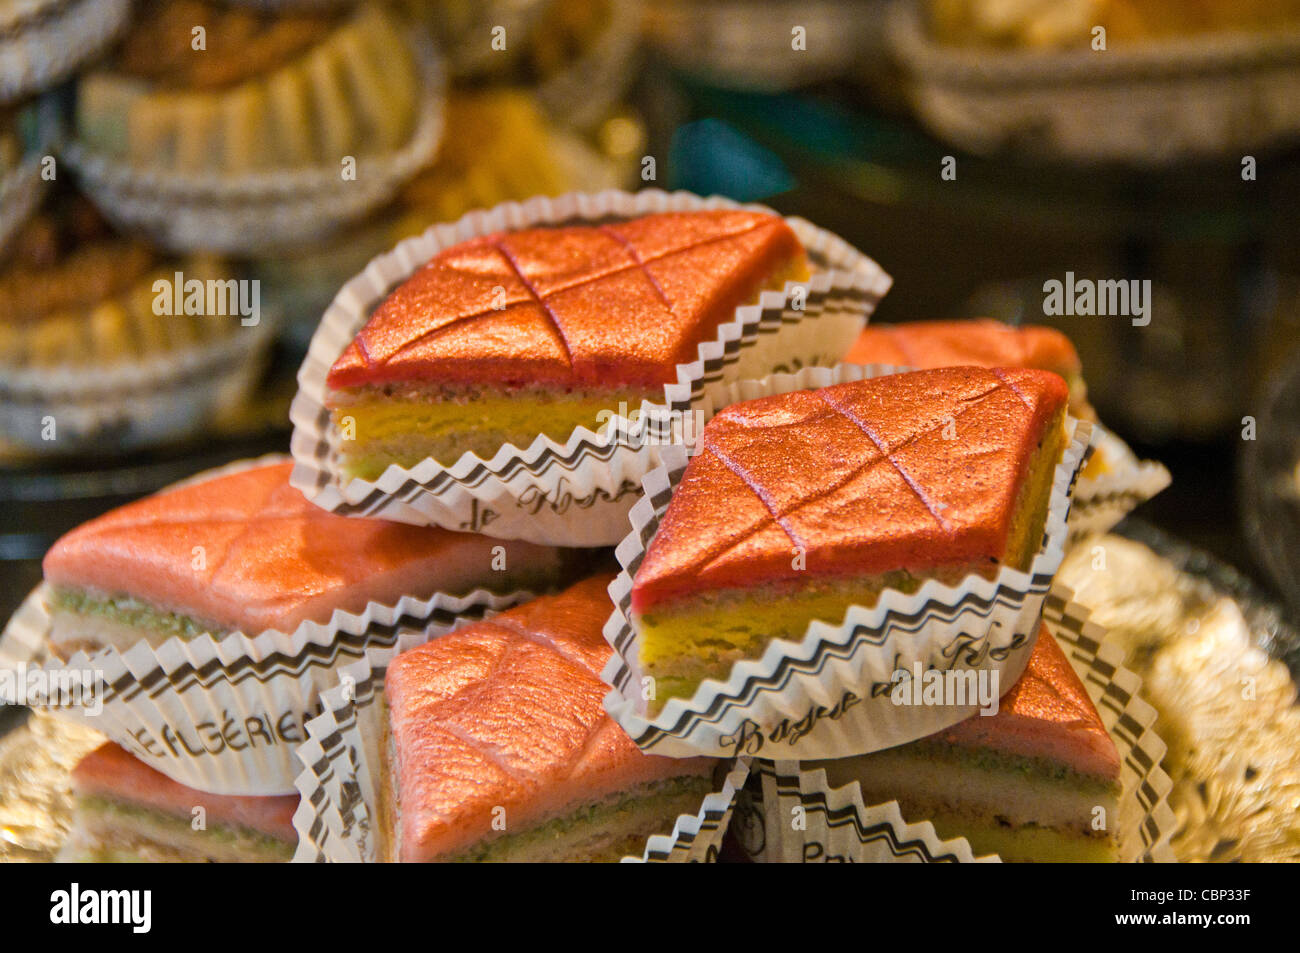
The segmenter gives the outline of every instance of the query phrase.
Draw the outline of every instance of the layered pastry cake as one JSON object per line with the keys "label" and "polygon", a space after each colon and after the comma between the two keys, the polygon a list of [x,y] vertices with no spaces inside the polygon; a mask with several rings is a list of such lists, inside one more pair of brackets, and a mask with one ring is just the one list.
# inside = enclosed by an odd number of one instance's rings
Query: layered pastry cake
{"label": "layered pastry cake", "polygon": [[654,679],[653,713],[672,697],[691,697],[703,679],[725,679],[735,661],[759,658],[772,639],[801,640],[813,619],[838,624],[852,605],[871,607],[885,590],[915,592],[929,578],[953,585],[974,573],[993,579],[1003,567],[1026,570],[1042,544],[1054,473],[1066,447],[1066,384],[1055,374],[1036,370],[959,367],[900,374],[734,404],[709,421],[635,574],[630,600],[640,673]]}
{"label": "layered pastry cake", "polygon": [[386,673],[387,736],[380,809],[381,855],[389,860],[501,862],[615,861],[643,851],[647,836],[670,833],[679,814],[695,814],[712,787],[713,759],[668,759],[643,754],[605,711],[601,702],[608,689],[599,675],[611,652],[601,633],[612,607],[607,591],[610,576],[587,579],[559,595],[541,598],[396,656]]}
{"label": "layered pastry cake", "polygon": [[109,741],[83,758],[72,771],[75,806],[73,825],[67,843],[57,858],[60,862],[99,863],[288,862],[298,841],[292,818],[298,803],[298,796],[225,796],[201,792],[177,783]]}
{"label": "layered pastry cake", "polygon": [[[962,365],[1034,368],[1055,372],[1067,382],[1070,394],[1069,413],[1076,418],[1097,422],[1097,413],[1089,402],[1080,359],[1071,341],[1056,329],[1034,325],[1012,326],[990,319],[974,319],[872,325],[864,329],[844,360],[849,363],[905,366],[914,369],[928,369]],[[1102,443],[1089,458],[1079,476],[1092,479],[1114,472],[1127,462],[1118,458],[1110,443]]]}
{"label": "layered pastry cake", "polygon": [[44,559],[53,652],[62,657],[111,645],[123,651],[141,640],[156,647],[171,637],[190,638],[207,632],[217,638],[236,631],[253,636],[268,630],[292,632],[305,621],[327,622],[337,609],[357,613],[369,602],[391,605],[405,595],[426,599],[438,591],[461,596],[479,588],[498,593],[552,588],[562,577],[573,554],[553,548],[431,528],[336,516],[312,505],[288,484],[291,462],[256,467],[168,490],[120,508],[76,528],[56,542]]}
{"label": "layered pastry cake", "polygon": [[918,370],[955,366],[1008,367],[1033,368],[1054,372],[1066,380],[1070,393],[1069,412],[1076,418],[1096,421],[1096,415],[1087,400],[1087,391],[1078,354],[1068,337],[1056,329],[1033,325],[1011,326],[992,319],[914,322],[898,324],[873,324],[865,328],[844,360],[848,363],[895,365]]}
{"label": "layered pastry cake", "polygon": [[697,359],[697,347],[762,290],[805,278],[808,270],[799,240],[780,216],[737,210],[660,213],[612,225],[535,228],[481,237],[441,251],[383,301],[329,371],[327,399],[336,427],[351,432],[340,444],[341,461],[349,476],[374,479],[392,464],[409,468],[429,457],[448,467],[468,451],[488,460],[506,443],[526,449],[540,433],[563,443],[578,426],[599,430],[602,412],[640,407],[642,400],[664,401],[664,386],[677,380],[677,365]]}
{"label": "layered pastry cake", "polygon": [[[77,87],[76,128],[80,141],[93,152],[137,166],[178,172],[233,174],[339,164],[342,158],[394,150],[408,141],[414,129],[420,81],[414,55],[399,27],[379,5],[369,4],[345,13],[266,14],[195,0],[151,0],[107,66],[82,76]],[[204,29],[203,50],[195,49],[197,27]]]}
{"label": "layered pastry cake", "polygon": [[81,197],[67,193],[58,196],[20,230],[0,271],[0,365],[46,367],[73,365],[102,366],[156,356],[217,341],[239,330],[242,315],[217,309],[202,313],[159,313],[155,283],[162,279],[170,288],[178,271],[189,281],[226,283],[233,275],[223,263],[206,255],[166,260],[141,243],[115,235],[90,204]]}
{"label": "layered pastry cake", "polygon": [[965,837],[977,855],[996,853],[1005,861],[1070,862],[1112,862],[1118,859],[1119,830],[1120,764],[1118,753],[1084,687],[1049,631],[1041,630],[1023,675],[1002,698],[995,716],[976,715],[934,735],[897,747],[849,759],[806,762],[805,769],[825,769],[832,787],[858,782],[867,806],[897,799],[903,818],[912,823],[930,819],[941,838]]}

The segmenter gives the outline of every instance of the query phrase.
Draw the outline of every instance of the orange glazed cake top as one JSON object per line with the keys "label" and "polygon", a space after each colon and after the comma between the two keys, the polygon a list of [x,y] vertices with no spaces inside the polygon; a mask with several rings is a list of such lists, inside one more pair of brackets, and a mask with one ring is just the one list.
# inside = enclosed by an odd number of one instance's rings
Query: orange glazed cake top
{"label": "orange glazed cake top", "polygon": [[268,796],[229,796],[199,792],[172,780],[134,757],[113,742],[108,742],[86,755],[73,770],[72,779],[77,793],[84,796],[100,796],[139,805],[189,819],[195,806],[203,806],[212,822],[243,826],[291,842],[297,839],[292,819],[299,801],[298,795]]}
{"label": "orange glazed cake top", "polygon": [[603,708],[602,700],[609,689],[599,676],[612,651],[601,631],[613,607],[607,592],[610,575],[588,579],[555,596],[541,598],[403,653],[392,661],[385,680],[397,764],[395,770],[402,830],[400,860],[418,861],[462,852],[492,832],[493,809],[504,806],[512,831],[521,831],[554,816],[636,786],[672,777],[709,773],[712,759],[681,760],[643,754]]}
{"label": "orange glazed cake top", "polygon": [[654,214],[618,224],[529,229],[477,238],[442,251],[398,287],[378,308],[331,369],[327,384],[334,389],[402,381],[509,386],[540,384],[555,387],[655,387],[676,381],[675,365],[695,360],[698,346],[762,287],[776,269],[803,254],[799,241],[781,216],[744,211],[711,210]]}
{"label": "orange glazed cake top", "polygon": [[163,492],[112,511],[67,533],[46,554],[43,568],[47,582],[58,587],[128,595],[167,610],[254,635],[270,628],[290,632],[306,619],[325,622],[336,607],[358,612],[371,599],[389,604],[404,595],[430,595],[437,590],[459,593],[475,588],[490,572],[492,546],[505,546],[512,561],[555,551],[551,548],[393,522],[336,516],[310,503],[288,483],[291,461],[234,473]]}
{"label": "orange glazed cake top", "polygon": [[1042,626],[1024,672],[1009,692],[1001,697],[998,712],[991,716],[976,715],[929,738],[961,747],[989,749],[1012,756],[1041,759],[1068,765],[1080,773],[1113,779],[1118,776],[1120,767],[1117,750],[1082,683],[1046,626]]}
{"label": "orange glazed cake top", "polygon": [[991,367],[1020,367],[1045,369],[1067,376],[1081,374],[1081,365],[1075,348],[1067,337],[1055,329],[1039,326],[1012,326],[990,319],[961,321],[927,321],[893,325],[873,324],[866,327],[844,360],[849,363],[898,365],[918,369],[968,365]]}
{"label": "orange glazed cake top", "polygon": [[1020,490],[1048,425],[1066,407],[1067,387],[1058,375],[1038,370],[961,367],[912,372],[733,404],[707,423],[699,450],[689,463],[635,577],[631,605],[638,613],[660,602],[709,590],[742,588],[819,576],[872,576],[892,570],[922,572],[945,566],[984,565],[1002,558]]}

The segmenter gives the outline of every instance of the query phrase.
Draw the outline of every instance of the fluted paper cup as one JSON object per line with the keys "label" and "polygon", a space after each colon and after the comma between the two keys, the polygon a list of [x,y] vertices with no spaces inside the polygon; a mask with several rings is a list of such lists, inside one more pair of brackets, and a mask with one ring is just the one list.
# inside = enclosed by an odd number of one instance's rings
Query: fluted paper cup
{"label": "fluted paper cup", "polygon": [[1008,149],[1086,162],[1121,162],[1161,165],[1189,157],[1234,156],[1300,136],[1300,29],[1213,31],[1193,36],[1155,39],[1097,52],[1084,39],[1073,50],[964,47],[943,44],[928,36],[920,4],[895,3],[888,12],[886,42],[910,81],[910,92],[919,120],[940,138],[978,154]]}
{"label": "fluted paper cup", "polygon": [[657,212],[723,208],[768,209],[680,192],[611,190],[508,203],[467,215],[454,224],[435,226],[375,260],[341,290],[324,317],[298,375],[299,389],[292,406],[294,470],[290,481],[319,506],[337,513],[487,532],[494,537],[570,546],[612,546],[622,538],[643,477],[658,464],[663,445],[671,440],[644,440],[645,421],[681,420],[708,407],[705,391],[717,384],[811,364],[832,365],[846,352],[891,281],[877,264],[839,238],[800,219],[786,219],[806,249],[814,275],[806,282],[788,282],[782,291],[763,291],[758,303],[740,307],[711,340],[701,343],[696,361],[677,366],[677,382],[665,386],[663,404],[642,403],[638,424],[614,410],[599,433],[580,427],[562,443],[540,435],[525,449],[507,443],[488,461],[468,452],[450,467],[429,458],[409,469],[392,464],[377,480],[348,478],[339,464],[339,442],[326,404],[328,371],[378,305],[395,288],[441,250],[482,235],[531,227],[624,220]]}
{"label": "fluted paper cup", "polygon": [[857,0],[657,0],[647,6],[644,31],[647,43],[677,68],[727,88],[775,92],[843,76],[864,61],[880,61],[881,6]]}
{"label": "fluted paper cup", "polygon": [[222,176],[134,166],[95,151],[73,138],[62,151],[83,189],[111,221],[122,229],[144,232],[157,244],[176,252],[207,251],[240,256],[312,240],[357,220],[390,200],[402,186],[432,160],[443,133],[445,79],[442,59],[426,36],[410,34],[422,81],[414,133],[406,144],[393,152],[359,156],[357,178],[345,182],[337,165]]}
{"label": "fluted paper cup", "polygon": [[589,129],[607,115],[620,100],[637,73],[637,50],[643,13],[641,0],[608,0],[609,15],[599,34],[562,69],[542,81],[535,90],[539,104],[557,121],[578,129]]}
{"label": "fluted paper cup", "polygon": [[[984,862],[1001,860],[996,854],[976,857],[965,837],[941,840],[926,817],[903,817],[897,801],[865,805],[858,782],[836,787],[829,783],[824,767],[813,768],[794,761],[755,761],[749,783],[738,803],[733,829],[741,848],[756,861],[805,863]],[[1140,697],[1140,678],[1122,666],[1123,652],[1104,642],[1105,630],[1089,619],[1087,608],[1071,601],[1069,590],[1058,586],[1049,596],[1042,619],[1073,663],[1117,748],[1121,764],[1119,859],[1126,862],[1174,862],[1169,842],[1176,820],[1166,800],[1173,783],[1160,766],[1167,747],[1153,730],[1158,713]],[[791,817],[801,818],[799,828],[791,824]]]}
{"label": "fluted paper cup", "polygon": [[239,404],[255,388],[278,325],[274,315],[264,314],[256,326],[240,327],[214,341],[138,359],[124,359],[105,364],[48,367],[0,365],[0,434],[5,440],[32,452],[64,454],[109,449],[120,451],[158,445],[190,435],[217,414]]}
{"label": "fluted paper cup", "polygon": [[1103,426],[1094,425],[1097,435],[1094,458],[1105,470],[1094,476],[1080,474],[1069,524],[1071,543],[1090,534],[1107,532],[1138,505],[1155,496],[1169,485],[1171,478],[1169,471],[1159,462],[1139,459],[1121,438]]}

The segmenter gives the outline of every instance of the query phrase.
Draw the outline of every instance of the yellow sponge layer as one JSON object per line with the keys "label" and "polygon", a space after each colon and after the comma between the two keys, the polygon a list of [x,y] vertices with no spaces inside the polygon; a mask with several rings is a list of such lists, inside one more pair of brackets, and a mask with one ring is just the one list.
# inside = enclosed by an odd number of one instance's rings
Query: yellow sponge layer
{"label": "yellow sponge layer", "polygon": [[557,393],[535,388],[513,395],[487,393],[471,399],[435,400],[428,397],[364,397],[332,411],[333,425],[343,437],[343,462],[350,475],[373,480],[390,464],[412,467],[429,456],[448,467],[468,451],[489,460],[505,442],[526,449],[540,434],[562,443],[580,426],[597,431],[602,424],[601,411],[617,412],[622,401],[631,409],[639,408],[642,396],[608,392]]}
{"label": "yellow sponge layer", "polygon": [[1068,443],[1064,423],[1066,414],[1062,411],[1048,424],[1043,441],[1031,460],[1028,476],[1018,494],[1002,564],[1026,571],[1042,545],[1056,468]]}
{"label": "yellow sponge layer", "polygon": [[640,638],[639,659],[644,670],[662,675],[681,675],[699,667],[705,659],[710,667],[744,657],[757,657],[772,638],[800,639],[813,619],[838,622],[850,605],[872,606],[886,587],[914,592],[922,582],[904,571],[866,580],[815,580],[755,605],[754,593],[741,590],[706,594],[680,608],[655,609],[636,618]]}
{"label": "yellow sponge layer", "polygon": [[931,820],[939,836],[945,840],[960,836],[966,838],[977,856],[997,853],[1005,862],[1071,863],[1113,863],[1119,860],[1117,843],[1111,838],[1082,836],[1041,827],[1027,826],[1010,828],[1002,826],[995,821],[977,821],[954,814],[940,813],[926,818],[908,818],[909,821]]}

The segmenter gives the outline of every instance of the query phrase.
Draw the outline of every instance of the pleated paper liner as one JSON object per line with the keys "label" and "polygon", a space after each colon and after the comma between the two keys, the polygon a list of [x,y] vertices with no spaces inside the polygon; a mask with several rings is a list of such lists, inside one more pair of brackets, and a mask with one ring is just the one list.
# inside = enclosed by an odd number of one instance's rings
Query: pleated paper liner
{"label": "pleated paper liner", "polygon": [[[771,759],[844,757],[890,747],[939,731],[971,715],[977,707],[896,706],[889,701],[892,674],[914,666],[997,671],[1001,684],[1010,685],[1020,676],[1031,652],[1043,601],[1064,555],[1071,491],[1090,448],[1091,424],[1070,419],[1071,439],[1055,471],[1043,543],[1026,573],[1004,566],[992,580],[973,574],[954,587],[929,579],[912,595],[887,588],[874,607],[851,606],[838,625],[815,620],[801,641],[772,640],[761,659],[736,662],[725,681],[705,680],[691,699],[672,698],[655,717],[647,715],[638,660],[638,637],[631,623],[630,595],[634,578],[689,460],[684,447],[665,448],[665,463],[644,478],[644,496],[631,511],[632,529],[615,552],[623,570],[609,588],[615,607],[603,633],[616,652],[601,676],[612,686],[605,707],[644,751],[673,757],[753,755]],[[872,367],[841,365],[834,368],[814,368],[740,385],[733,395],[746,399],[872,377]]]}
{"label": "pleated paper liner", "polygon": [[344,181],[338,162],[308,168],[236,174],[186,173],[131,165],[91,150],[73,138],[62,151],[82,189],[119,228],[143,232],[159,245],[176,252],[203,251],[246,256],[267,248],[313,241],[387,203],[405,183],[432,160],[443,133],[445,82],[443,60],[428,38],[411,31],[409,41],[415,53],[422,86],[415,129],[409,142],[398,150],[386,154],[357,156],[357,177]]}
{"label": "pleated paper liner", "polygon": [[[832,787],[823,768],[811,770],[794,761],[754,761],[750,782],[738,801],[734,825],[738,842],[751,858],[763,862],[858,862],[865,863],[998,861],[997,854],[977,857],[964,837],[941,841],[930,822],[920,817],[902,818],[897,801],[865,806],[858,782]],[[1089,619],[1087,609],[1071,601],[1069,590],[1056,586],[1047,600],[1043,619],[1080,676],[1118,750],[1121,766],[1119,834],[1120,860],[1128,862],[1175,862],[1169,842],[1176,820],[1166,800],[1173,784],[1160,765],[1167,747],[1153,730],[1158,712],[1140,697],[1140,678],[1122,666],[1123,652],[1104,641],[1106,630]],[[803,830],[795,830],[792,817],[803,819]]]}
{"label": "pleated paper liner", "polygon": [[[866,806],[856,783],[836,788],[830,785],[823,770],[805,771],[798,761],[769,761],[755,759],[748,784],[738,799],[732,827],[736,841],[751,860],[760,863],[892,863],[896,862],[947,863],[998,862],[996,855],[976,856],[965,838],[941,839],[930,821],[909,822],[902,817],[897,802]],[[804,830],[793,830],[792,821],[798,816],[805,822]]]}
{"label": "pleated paper liner", "polygon": [[1107,532],[1137,506],[1156,495],[1169,485],[1171,478],[1168,470],[1158,461],[1139,460],[1125,442],[1104,426],[1094,425],[1097,436],[1095,443],[1095,455],[1106,468],[1106,472],[1093,476],[1081,475],[1076,488],[1069,526],[1071,543],[1090,534]]}
{"label": "pleated paper liner", "polygon": [[[304,769],[295,780],[301,799],[293,820],[299,837],[295,862],[377,862],[388,856],[387,833],[378,827],[378,793],[381,784],[384,705],[379,703],[388,665],[395,656],[426,641],[417,634],[404,634],[395,645],[369,649],[363,658],[340,669],[336,684],[321,694],[323,712],[306,724],[307,740],[296,750]],[[696,815],[681,814],[670,829],[648,838],[641,856],[624,858],[624,862],[715,862],[731,817],[734,802],[748,775],[749,765],[744,759],[728,767],[715,792],[705,796]]]}
{"label": "pleated paper liner", "polygon": [[1007,148],[1082,161],[1115,161],[1161,164],[1195,155],[1234,155],[1300,135],[1300,30],[1222,31],[1181,38],[1164,38],[1093,52],[1089,34],[1072,50],[1018,50],[944,45],[929,37],[919,5],[895,4],[888,12],[886,40],[909,80],[910,94],[920,121],[939,137],[975,152],[985,153]]}
{"label": "pleated paper liner", "polygon": [[27,11],[12,3],[7,4],[8,10],[0,10],[0,105],[49,88],[71,73],[80,64],[108,45],[127,20],[131,5],[130,0],[47,0],[29,4]]}
{"label": "pleated paper liner", "polygon": [[[1107,531],[1137,506],[1156,495],[1169,485],[1170,473],[1160,462],[1139,459],[1122,439],[1104,426],[1094,423],[1093,460],[1105,466],[1106,472],[1093,477],[1080,472],[1074,491],[1068,524],[1070,544],[1089,534]],[[716,388],[710,394],[712,404],[721,407],[762,394],[762,382],[745,381]],[[890,365],[865,365],[865,376],[872,377],[909,372],[912,368]]]}
{"label": "pleated paper liner", "polygon": [[112,647],[93,653],[77,652],[65,662],[41,654],[51,627],[43,584],[26,599],[0,637],[0,668],[15,673],[16,682],[30,684],[37,668],[43,683],[70,687],[72,697],[29,701],[31,705],[98,730],[162,773],[196,790],[233,795],[291,794],[298,767],[292,751],[304,738],[303,724],[318,711],[319,691],[335,681],[337,667],[362,655],[369,646],[392,644],[404,632],[417,630],[425,640],[532,597],[531,592],[500,596],[478,589],[462,597],[440,593],[428,599],[403,598],[393,605],[370,604],[360,613],[335,612],[327,623],[305,623],[292,633],[269,631],[255,637],[237,633],[217,639],[208,634],[188,639],[174,637],[156,648],[142,641],[124,652]]}
{"label": "pleated paper liner", "polygon": [[[211,793],[246,795],[292,794],[298,767],[293,748],[305,738],[304,723],[319,712],[319,692],[336,683],[338,668],[361,657],[369,647],[393,645],[404,634],[416,632],[423,641],[535,597],[524,591],[501,595],[478,589],[462,596],[438,592],[426,598],[407,596],[390,605],[370,601],[358,614],[337,609],[326,622],[305,622],[289,633],[269,630],[254,636],[236,632],[218,638],[208,633],[188,639],[173,637],[156,647],[142,641],[122,652],[112,646],[93,653],[77,652],[63,663],[46,649],[52,621],[47,608],[48,587],[43,583],[28,596],[0,634],[0,686],[9,680],[15,688],[36,682],[49,686],[59,698],[28,699],[29,705],[98,730],[156,769],[184,785]],[[284,459],[282,455],[271,455],[218,467],[174,484],[178,488]]]}
{"label": "pleated paper liner", "polygon": [[225,409],[238,405],[255,387],[274,337],[277,323],[273,314],[264,313],[256,326],[233,328],[226,336],[203,344],[141,358],[129,358],[86,365],[47,367],[0,364],[0,437],[31,452],[63,454],[104,450],[120,451],[153,446],[188,436]]}
{"label": "pleated paper liner", "polygon": [[[580,427],[562,444],[540,435],[525,449],[506,444],[489,461],[467,452],[450,468],[428,458],[410,469],[392,465],[376,480],[348,479],[340,468],[337,441],[325,403],[328,370],[388,293],[442,249],[489,233],[539,226],[619,221],[657,212],[721,208],[769,209],[683,193],[607,191],[507,203],[466,215],[455,224],[435,226],[375,260],[341,290],[321,322],[298,377],[299,389],[292,406],[294,471],[290,481],[318,505],[343,515],[374,516],[410,523],[482,530],[496,537],[570,546],[613,546],[626,534],[628,513],[639,492],[641,480],[658,462],[661,445],[681,435],[640,440],[637,425],[611,408],[611,418],[598,434]],[[665,387],[665,404],[642,404],[642,421],[678,421],[703,407],[705,387],[720,381],[765,376],[781,366],[834,363],[847,350],[891,281],[878,265],[839,238],[800,219],[787,219],[806,249],[815,274],[805,283],[788,282],[783,291],[764,291],[758,303],[737,308],[734,319],[721,325],[715,338],[700,345],[697,360],[677,367],[677,382]]]}

